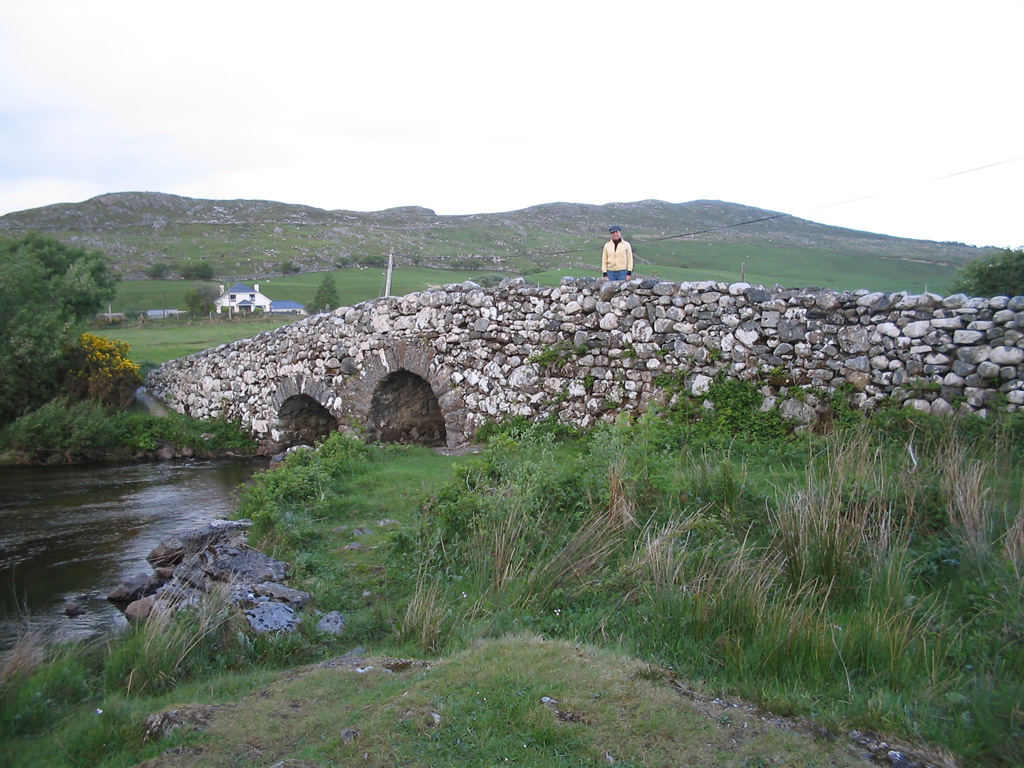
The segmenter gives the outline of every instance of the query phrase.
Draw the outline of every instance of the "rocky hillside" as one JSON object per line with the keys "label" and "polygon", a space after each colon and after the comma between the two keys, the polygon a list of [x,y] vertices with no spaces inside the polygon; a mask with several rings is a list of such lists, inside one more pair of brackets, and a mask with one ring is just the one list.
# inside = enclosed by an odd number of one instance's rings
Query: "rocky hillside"
{"label": "rocky hillside", "polygon": [[374,212],[328,211],[307,206],[250,200],[225,201],[194,199],[159,193],[130,192],[104,195],[79,203],[48,206],[0,216],[0,236],[39,230],[69,242],[107,252],[125,279],[143,278],[154,263],[165,264],[171,276],[190,264],[209,262],[218,278],[263,276],[383,263],[392,248],[402,263],[445,268],[483,269],[521,274],[577,266],[591,266],[611,223],[622,224],[641,264],[687,268],[708,245],[731,246],[718,254],[743,249],[746,255],[763,253],[771,257],[828,259],[840,265],[879,259],[909,261],[950,269],[979,254],[978,249],[961,244],[911,240],[827,226],[790,216],[730,203],[704,200],[675,204],[652,200],[602,205],[552,203],[505,213],[441,216],[426,208],[406,207]]}

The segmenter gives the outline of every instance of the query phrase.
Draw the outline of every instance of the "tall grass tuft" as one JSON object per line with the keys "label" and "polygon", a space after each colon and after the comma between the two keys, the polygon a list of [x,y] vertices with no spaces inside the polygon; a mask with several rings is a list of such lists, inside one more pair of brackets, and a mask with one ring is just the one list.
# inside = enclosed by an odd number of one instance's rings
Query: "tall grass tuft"
{"label": "tall grass tuft", "polygon": [[1024,507],[1018,513],[1006,533],[1003,542],[1005,554],[1012,565],[1015,575],[1018,580],[1024,581]]}
{"label": "tall grass tuft", "polygon": [[979,562],[986,560],[991,548],[994,521],[991,516],[991,509],[987,501],[990,489],[986,484],[986,477],[990,475],[990,466],[980,460],[973,457],[967,446],[961,443],[952,442],[943,456],[940,474],[942,488],[947,501],[947,512],[950,525],[972,557]]}
{"label": "tall grass tuft", "polygon": [[29,677],[45,659],[46,643],[43,633],[38,630],[28,628],[19,632],[15,643],[0,661],[0,686],[12,685]]}
{"label": "tall grass tuft", "polygon": [[52,724],[55,717],[94,693],[94,679],[90,665],[95,655],[91,647],[76,645],[56,645],[44,647],[43,638],[33,632],[27,632],[19,638],[18,643],[5,660],[0,681],[0,738],[31,735]]}
{"label": "tall grass tuft", "polygon": [[628,535],[636,526],[636,511],[625,482],[624,464],[620,461],[609,467],[608,503],[593,510],[581,526],[569,535],[564,544],[549,556],[539,560],[529,576],[529,594],[543,605],[558,590],[585,585],[608,567],[610,559],[623,548]]}
{"label": "tall grass tuft", "polygon": [[676,547],[685,545],[688,534],[700,522],[701,514],[696,512],[681,519],[675,519],[663,524],[648,523],[635,543],[631,557],[623,572],[632,588],[626,599],[632,601],[640,599],[639,590],[673,590],[684,586],[686,560],[677,554]]}
{"label": "tall grass tuft", "polygon": [[223,592],[214,592],[206,596],[193,606],[175,611],[154,612],[145,622],[133,626],[126,635],[111,642],[104,670],[105,683],[109,690],[122,690],[129,696],[155,695],[171,690],[181,681],[202,670],[220,666],[226,659],[233,641],[229,626],[230,612]]}
{"label": "tall grass tuft", "polygon": [[894,537],[894,506],[901,503],[904,510],[914,510],[914,504],[901,499],[883,465],[878,451],[871,446],[866,433],[861,432],[852,439],[838,442],[817,462],[809,466],[804,487],[784,492],[773,516],[774,528],[773,546],[782,558],[783,568],[789,588],[800,590],[809,586],[840,601],[850,599],[862,584],[862,575],[872,564],[887,556]]}
{"label": "tall grass tuft", "polygon": [[401,628],[402,639],[413,642],[426,653],[437,654],[443,650],[450,637],[451,616],[442,586],[425,571],[421,569],[414,593],[409,601]]}

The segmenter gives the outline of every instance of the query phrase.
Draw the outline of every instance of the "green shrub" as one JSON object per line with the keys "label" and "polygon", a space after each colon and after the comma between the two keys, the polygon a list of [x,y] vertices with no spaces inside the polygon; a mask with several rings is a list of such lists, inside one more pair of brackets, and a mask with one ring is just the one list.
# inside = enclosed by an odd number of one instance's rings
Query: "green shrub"
{"label": "green shrub", "polygon": [[580,349],[573,347],[569,342],[558,342],[554,344],[548,345],[528,358],[528,362],[537,364],[543,369],[554,369],[559,370],[563,368],[576,356],[585,352],[585,348]]}
{"label": "green shrub", "polygon": [[91,400],[72,402],[65,398],[58,398],[15,421],[3,433],[2,442],[7,448],[21,453],[35,461],[48,461],[60,456],[67,460],[86,457],[100,457],[108,454],[118,445],[118,431],[106,415],[101,404]]}
{"label": "green shrub", "polygon": [[188,263],[179,266],[179,273],[182,278],[186,280],[211,280],[215,274],[214,266],[210,262],[204,261],[198,261],[200,262]]}
{"label": "green shrub", "polygon": [[146,270],[146,275],[152,279],[162,279],[167,277],[171,271],[170,265],[166,262],[161,262],[157,261],[150,264]]}
{"label": "green shrub", "polygon": [[784,439],[792,432],[793,426],[784,419],[775,407],[767,411],[761,411],[763,399],[756,382],[742,380],[721,374],[715,378],[706,395],[706,399],[713,404],[713,408],[701,417],[698,432],[707,435],[722,435],[731,437],[741,437],[747,442],[765,443]]}
{"label": "green shrub", "polygon": [[238,424],[224,420],[198,420],[172,412],[162,417],[140,412],[121,412],[112,417],[112,423],[117,431],[119,445],[131,454],[136,454],[154,451],[165,445],[191,449],[197,455],[220,455],[229,451],[251,456],[257,448],[251,437],[242,430]]}
{"label": "green shrub", "polygon": [[290,529],[295,544],[300,544],[302,537],[298,529],[307,524],[305,511],[315,505],[319,512],[337,513],[344,508],[345,479],[371,457],[381,455],[383,449],[345,435],[336,431],[322,442],[315,451],[297,451],[288,456],[277,471],[257,475],[242,492],[239,514],[254,521],[253,537],[263,539],[275,534],[279,536],[286,535]]}
{"label": "green shrub", "polygon": [[521,440],[544,435],[550,435],[556,438],[585,438],[584,432],[577,427],[561,421],[556,418],[550,418],[533,421],[524,416],[517,416],[500,421],[489,421],[481,426],[476,433],[477,440],[486,442],[493,437],[501,435],[516,440]]}
{"label": "green shrub", "polygon": [[1005,249],[991,254],[987,254],[974,259],[958,271],[952,290],[966,293],[972,296],[990,297],[1000,295],[1024,295],[1024,249]]}
{"label": "green shrub", "polygon": [[96,400],[109,409],[121,409],[129,407],[134,399],[136,390],[141,382],[140,366],[129,359],[129,345],[121,341],[114,341],[87,333],[81,335],[70,352],[71,368],[68,378],[68,392],[75,398]]}
{"label": "green shrub", "polygon": [[175,413],[160,417],[141,412],[123,411],[108,416],[101,404],[94,400],[71,401],[67,398],[58,398],[16,421],[0,434],[0,445],[25,457],[32,462],[127,458],[156,450],[165,445],[191,449],[196,456],[211,456],[229,453],[252,455],[256,449],[255,443],[237,424],[221,420],[200,421]]}

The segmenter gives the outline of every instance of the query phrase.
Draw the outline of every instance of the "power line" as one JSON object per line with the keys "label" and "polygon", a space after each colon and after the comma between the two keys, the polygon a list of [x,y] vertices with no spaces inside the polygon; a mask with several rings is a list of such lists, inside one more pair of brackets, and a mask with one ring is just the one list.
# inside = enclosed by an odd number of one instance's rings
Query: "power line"
{"label": "power line", "polygon": [[878,192],[872,194],[813,208],[812,211],[822,210],[873,198],[889,194],[899,189],[914,186],[922,186],[926,184],[934,183],[956,177],[1017,161],[1024,159],[1024,155],[1007,159],[965,170],[960,171],[931,179],[882,192]]}
{"label": "power line", "polygon": [[939,181],[974,172],[1021,160],[1024,159],[1024,155],[1023,155],[966,170],[957,172],[933,179],[928,183],[932,182]]}
{"label": "power line", "polygon": [[774,215],[731,224],[709,229],[651,239],[643,241],[637,241],[638,244],[645,244],[709,233],[720,231],[728,229],[781,218],[792,217],[792,214],[781,213]]}

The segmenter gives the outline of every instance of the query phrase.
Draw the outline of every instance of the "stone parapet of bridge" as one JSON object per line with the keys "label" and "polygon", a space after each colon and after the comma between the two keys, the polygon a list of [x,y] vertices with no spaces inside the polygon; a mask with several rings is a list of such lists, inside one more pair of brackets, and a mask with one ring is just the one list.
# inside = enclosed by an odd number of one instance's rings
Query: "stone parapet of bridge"
{"label": "stone parapet of bridge", "polygon": [[767,288],[744,283],[632,281],[626,283],[566,278],[557,287],[538,287],[516,277],[488,290],[470,282],[398,297],[387,297],[303,319],[297,323],[170,362],[150,374],[148,386],[173,409],[200,418],[224,418],[241,422],[268,452],[343,430],[378,440],[457,446],[469,442],[482,424],[518,415],[533,420],[555,418],[584,428],[624,413],[641,413],[680,390],[700,396],[720,374],[758,381],[767,407],[778,405],[788,417],[807,424],[841,386],[852,405],[868,409],[891,397],[909,407],[938,414],[1024,410],[1024,297],[977,298],[921,294]]}

